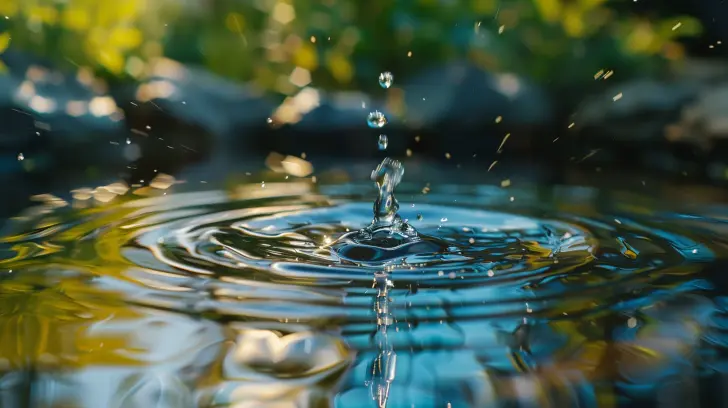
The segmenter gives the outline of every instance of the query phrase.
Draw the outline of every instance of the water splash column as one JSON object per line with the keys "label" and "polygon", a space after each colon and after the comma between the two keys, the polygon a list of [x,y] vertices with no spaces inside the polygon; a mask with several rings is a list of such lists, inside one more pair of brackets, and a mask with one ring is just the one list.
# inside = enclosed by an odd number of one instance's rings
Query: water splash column
{"label": "water splash column", "polygon": [[399,218],[397,214],[399,205],[394,195],[394,190],[401,181],[404,174],[404,166],[398,161],[386,157],[375,170],[371,173],[371,178],[376,184],[378,188],[378,196],[374,204],[374,216],[373,227],[390,226],[396,225]]}
{"label": "water splash column", "polygon": [[396,363],[397,357],[393,347],[388,338],[387,329],[393,322],[393,317],[390,310],[391,302],[389,295],[389,289],[394,286],[389,277],[387,270],[375,273],[374,284],[377,290],[377,295],[374,302],[374,311],[376,315],[377,323],[377,329],[374,337],[375,343],[379,352],[372,361],[371,366],[371,372],[370,391],[372,399],[376,402],[378,408],[384,408],[386,407],[391,385],[395,378],[396,372]]}

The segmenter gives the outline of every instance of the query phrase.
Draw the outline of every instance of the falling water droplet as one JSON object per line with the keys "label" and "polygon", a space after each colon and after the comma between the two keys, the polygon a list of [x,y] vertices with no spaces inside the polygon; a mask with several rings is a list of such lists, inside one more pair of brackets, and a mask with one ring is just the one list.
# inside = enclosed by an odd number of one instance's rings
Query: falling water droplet
{"label": "falling water droplet", "polygon": [[379,136],[378,143],[379,150],[386,150],[388,145],[388,139],[387,135],[383,134],[382,134]]}
{"label": "falling water droplet", "polygon": [[23,153],[19,153],[17,157],[18,162],[19,161],[23,161],[24,160],[24,156]]}
{"label": "falling water droplet", "polygon": [[392,85],[393,81],[393,76],[391,72],[385,71],[387,72],[382,72],[379,76],[379,77],[378,81],[381,87],[387,89]]}
{"label": "falling water droplet", "polygon": [[128,137],[126,140],[126,144],[128,145],[131,144],[131,141]]}
{"label": "falling water droplet", "polygon": [[383,113],[379,111],[370,112],[367,118],[367,123],[370,128],[381,128],[387,124],[387,120]]}

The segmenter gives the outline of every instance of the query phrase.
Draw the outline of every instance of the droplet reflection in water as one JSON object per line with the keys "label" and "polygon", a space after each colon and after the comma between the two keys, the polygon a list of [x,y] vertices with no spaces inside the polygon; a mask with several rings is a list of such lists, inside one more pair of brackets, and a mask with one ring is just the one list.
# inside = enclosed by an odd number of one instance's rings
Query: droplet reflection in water
{"label": "droplet reflection in water", "polygon": [[[167,190],[121,195],[105,204],[84,198],[71,206],[50,202],[7,223],[2,244],[4,274],[0,283],[0,321],[4,334],[0,355],[4,370],[2,398],[13,388],[10,375],[34,371],[38,387],[54,390],[28,406],[178,406],[192,402],[214,407],[259,406],[407,407],[537,406],[544,395],[557,406],[597,407],[597,401],[624,401],[635,406],[687,392],[696,381],[723,398],[719,380],[726,374],[728,347],[728,302],[723,289],[714,290],[710,262],[725,256],[724,220],[659,210],[633,212],[635,201],[583,188],[559,188],[547,201],[539,190],[512,187],[506,195],[499,187],[438,185],[427,195],[421,194],[422,185],[398,184],[404,172],[395,160],[386,160],[373,174],[378,202],[372,209],[372,193],[361,184],[340,185],[265,182],[236,187],[235,191],[171,192],[190,186],[176,185]],[[413,200],[397,209],[394,186],[400,199]],[[418,219],[415,230],[405,222]]]}
{"label": "droplet reflection in water", "polygon": [[367,123],[370,128],[380,128],[384,127],[387,123],[387,119],[383,113],[379,111],[373,111],[368,114],[367,119]]}
{"label": "droplet reflection in water", "polygon": [[388,146],[388,136],[384,134],[382,134],[379,136],[378,143],[379,150],[386,150]]}
{"label": "droplet reflection in water", "polygon": [[379,76],[378,80],[379,84],[382,88],[386,89],[390,88],[393,83],[394,78],[391,72],[385,71],[387,72],[382,72]]}

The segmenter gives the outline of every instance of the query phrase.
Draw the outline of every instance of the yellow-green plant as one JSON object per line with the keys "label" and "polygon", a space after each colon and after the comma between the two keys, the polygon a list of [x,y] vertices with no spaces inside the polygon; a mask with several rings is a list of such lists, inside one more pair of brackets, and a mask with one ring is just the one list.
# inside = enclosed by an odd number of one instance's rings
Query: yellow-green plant
{"label": "yellow-green plant", "polygon": [[162,55],[162,46],[160,42],[165,32],[164,15],[172,16],[176,7],[169,7],[173,2],[158,2],[147,0],[68,0],[61,2],[50,0],[0,0],[0,15],[5,17],[4,24],[15,48],[36,53],[41,57],[53,59],[62,64],[93,67],[113,75],[123,75],[130,62],[133,66],[136,59],[151,58]]}
{"label": "yellow-green plant", "polygon": [[319,86],[339,88],[368,86],[373,75],[384,69],[396,69],[399,77],[442,61],[466,58],[489,70],[515,72],[553,82],[587,80],[599,69],[644,70],[662,62],[681,58],[683,53],[676,40],[681,36],[698,34],[701,25],[693,18],[648,19],[612,10],[605,0],[367,0],[327,0],[294,2],[290,0],[122,0],[23,0],[0,0],[0,15],[7,15],[5,23],[14,48],[32,51],[60,62],[92,67],[112,76],[131,75],[138,78],[144,75],[146,62],[165,55],[181,61],[205,64],[212,71],[237,80],[253,81],[264,88],[286,94],[294,92],[302,81],[291,81],[290,74],[297,68],[307,71]]}

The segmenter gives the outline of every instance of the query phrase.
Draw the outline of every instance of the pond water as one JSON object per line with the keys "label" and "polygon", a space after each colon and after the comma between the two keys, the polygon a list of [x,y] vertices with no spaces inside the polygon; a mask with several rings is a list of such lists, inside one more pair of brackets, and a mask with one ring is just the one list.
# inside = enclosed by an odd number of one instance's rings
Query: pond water
{"label": "pond water", "polygon": [[[372,229],[364,238],[359,231],[372,223],[373,183],[316,183],[303,179],[237,185],[225,189],[195,190],[188,185],[139,188],[129,192],[117,185],[91,193],[77,192],[69,202],[50,196],[6,225],[0,249],[0,407],[338,407],[387,407],[391,408],[705,406],[728,403],[723,389],[728,360],[728,302],[724,265],[728,250],[726,208],[682,204],[584,187],[511,187],[445,184],[426,186],[404,182],[398,187],[400,230],[385,236]],[[393,216],[378,202],[381,220]]]}

